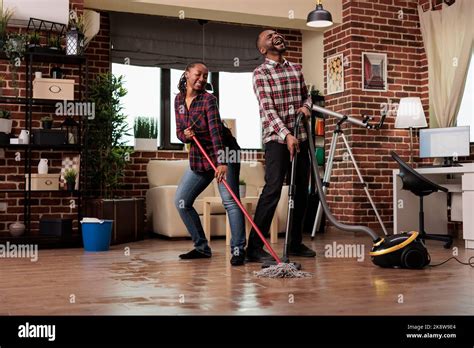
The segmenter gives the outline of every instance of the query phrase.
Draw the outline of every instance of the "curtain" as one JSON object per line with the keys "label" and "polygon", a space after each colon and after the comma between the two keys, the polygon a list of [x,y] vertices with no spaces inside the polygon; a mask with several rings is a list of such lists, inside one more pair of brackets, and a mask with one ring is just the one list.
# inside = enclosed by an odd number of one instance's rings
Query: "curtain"
{"label": "curtain", "polygon": [[211,71],[242,72],[249,72],[254,70],[263,60],[255,45],[256,38],[262,28],[210,22],[206,24],[201,24],[196,20],[179,19],[157,16],[127,13],[110,12],[110,33],[112,48],[111,54],[112,62],[122,63],[129,58],[129,64],[143,66],[158,66],[165,68],[184,69],[186,65],[192,61],[204,60]]}
{"label": "curtain", "polygon": [[469,64],[474,36],[472,21],[474,17],[474,0],[458,0],[450,6],[444,5],[442,10],[423,12],[422,7],[418,7],[422,35],[428,62],[430,111],[430,125],[437,127],[450,127],[455,125],[458,110],[460,106]]}

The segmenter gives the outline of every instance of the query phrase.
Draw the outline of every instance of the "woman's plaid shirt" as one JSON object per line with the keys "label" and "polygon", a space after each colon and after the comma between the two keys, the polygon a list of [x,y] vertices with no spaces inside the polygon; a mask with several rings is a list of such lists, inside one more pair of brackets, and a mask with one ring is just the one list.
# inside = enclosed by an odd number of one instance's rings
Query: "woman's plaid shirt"
{"label": "woman's plaid shirt", "polygon": [[[216,97],[208,92],[204,92],[197,95],[192,102],[188,111],[186,106],[184,93],[180,93],[176,96],[175,101],[176,131],[177,137],[184,143],[189,143],[184,134],[184,130],[189,127],[193,129],[197,138],[215,165],[224,164],[219,162],[223,156],[219,156],[220,151],[224,151],[223,126],[219,114]],[[195,143],[192,141],[189,153],[190,166],[193,171],[203,172],[213,169],[204,157]]]}
{"label": "woman's plaid shirt", "polygon": [[[312,104],[303,76],[300,65],[291,63],[286,60],[282,64],[269,59],[265,59],[265,62],[256,68],[253,73],[253,81],[254,91],[258,99],[262,128],[263,143],[274,141],[284,144],[286,135],[293,133],[297,110],[304,105],[311,110]],[[300,129],[299,140],[303,141],[307,139],[307,135],[302,123]]]}

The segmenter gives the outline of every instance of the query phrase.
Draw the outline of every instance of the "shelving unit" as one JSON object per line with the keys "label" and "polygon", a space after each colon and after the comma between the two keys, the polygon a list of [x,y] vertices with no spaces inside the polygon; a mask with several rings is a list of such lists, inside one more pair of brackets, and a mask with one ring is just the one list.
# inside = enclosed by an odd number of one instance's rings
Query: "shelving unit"
{"label": "shelving unit", "polygon": [[[61,100],[39,99],[33,99],[33,83],[34,71],[38,64],[51,63],[63,66],[72,66],[79,70],[77,75],[79,82],[75,87],[75,101],[66,101],[70,103],[87,102],[89,78],[89,70],[88,61],[85,56],[68,56],[61,54],[30,52],[25,55],[26,67],[26,97],[0,97],[0,105],[20,105],[25,106],[25,129],[29,130],[30,138],[29,144],[12,144],[0,146],[6,150],[21,151],[25,174],[36,172],[32,168],[32,154],[36,151],[56,151],[67,152],[81,155],[79,174],[79,190],[72,191],[60,190],[31,190],[31,174],[25,178],[23,188],[15,190],[0,190],[0,193],[8,193],[23,192],[24,201],[23,208],[24,223],[26,227],[25,235],[18,237],[9,237],[8,240],[39,241],[47,241],[47,245],[58,244],[58,237],[50,236],[31,235],[31,213],[32,197],[35,193],[54,192],[61,198],[71,197],[77,200],[77,224],[79,232],[82,207],[82,193],[85,183],[83,178],[84,170],[84,159],[82,155],[84,142],[83,131],[88,118],[78,117],[78,132],[75,144],[52,145],[39,145],[31,143],[33,111],[33,107],[41,106],[54,108],[58,102],[65,102]],[[60,239],[69,245],[72,240],[79,239],[67,237],[68,241]]]}

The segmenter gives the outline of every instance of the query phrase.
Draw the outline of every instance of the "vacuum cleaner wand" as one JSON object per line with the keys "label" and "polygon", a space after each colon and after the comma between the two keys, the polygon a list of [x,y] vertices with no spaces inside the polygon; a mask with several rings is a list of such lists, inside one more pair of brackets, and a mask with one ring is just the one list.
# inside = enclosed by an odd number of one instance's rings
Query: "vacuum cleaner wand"
{"label": "vacuum cleaner wand", "polygon": [[[349,225],[339,222],[333,215],[326,201],[322,185],[318,167],[317,162],[315,158],[315,147],[313,142],[309,140],[309,145],[311,157],[311,161],[312,169],[316,179],[317,190],[319,194],[318,195],[324,211],[328,219],[336,228],[349,232],[362,232],[368,234],[372,238],[374,242],[378,242],[380,238],[375,231],[370,228],[366,226]],[[303,123],[309,137],[312,133],[309,125],[306,119],[304,119]],[[348,117],[347,120],[360,125],[362,121]],[[328,114],[334,116],[332,111],[317,106],[317,108],[322,109]],[[300,113],[297,120],[298,124],[303,118],[304,114]],[[346,116],[333,112],[339,116],[335,116],[337,117],[342,116],[344,119]],[[323,111],[315,109],[316,105],[312,108],[317,111],[323,112]]]}

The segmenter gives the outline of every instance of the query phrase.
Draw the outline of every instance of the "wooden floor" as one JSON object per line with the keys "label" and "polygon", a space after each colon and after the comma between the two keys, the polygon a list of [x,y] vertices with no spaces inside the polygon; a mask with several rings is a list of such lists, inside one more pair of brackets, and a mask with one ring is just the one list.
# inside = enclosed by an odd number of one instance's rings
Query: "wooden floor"
{"label": "wooden floor", "polygon": [[[32,262],[28,259],[0,259],[0,315],[217,315],[352,315],[447,315],[451,314],[474,315],[474,269],[452,261],[440,267],[417,270],[382,269],[372,264],[367,254],[370,249],[370,239],[339,232],[318,235],[315,241],[305,240],[319,253],[316,259],[293,258],[303,265],[304,270],[314,274],[311,279],[258,279],[252,273],[260,269],[258,264],[253,263],[240,267],[231,267],[229,263],[230,255],[226,249],[224,240],[215,240],[212,245],[214,254],[213,259],[186,261],[178,260],[178,254],[190,250],[192,242],[154,239],[113,247],[109,252],[87,253],[80,249],[40,250],[38,262]],[[359,262],[353,258],[325,258],[325,246],[334,243],[365,244],[365,261]],[[429,242],[428,247],[432,257],[432,263],[437,263],[451,256],[451,251],[443,249],[439,243]],[[460,260],[474,255],[474,250],[464,250],[462,241],[457,241]],[[123,249],[130,246],[130,256],[126,255]],[[281,251],[281,238],[276,250]]]}

